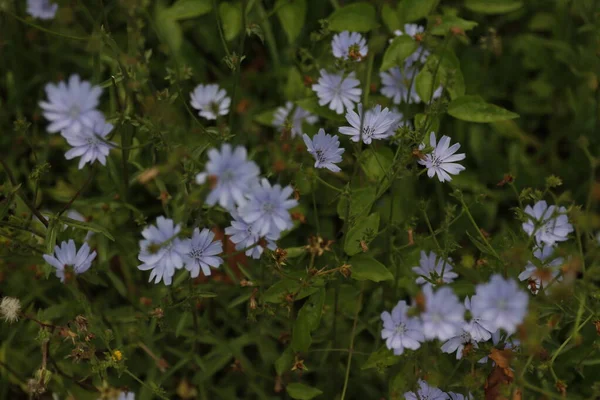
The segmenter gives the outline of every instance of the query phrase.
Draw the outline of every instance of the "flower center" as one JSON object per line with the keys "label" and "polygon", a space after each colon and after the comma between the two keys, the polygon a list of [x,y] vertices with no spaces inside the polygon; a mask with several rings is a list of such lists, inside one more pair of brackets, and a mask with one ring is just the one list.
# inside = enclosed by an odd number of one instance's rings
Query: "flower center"
{"label": "flower center", "polygon": [[438,323],[443,321],[441,314],[437,313],[433,313],[431,317],[431,321],[435,323]]}
{"label": "flower center", "polygon": [[203,250],[201,249],[192,249],[192,250],[189,254],[190,257],[197,260],[201,259],[203,256]]}
{"label": "flower center", "polygon": [[400,335],[404,335],[406,331],[406,325],[402,323],[398,325],[397,325],[395,329],[396,334]]}
{"label": "flower center", "polygon": [[86,140],[87,144],[92,146],[100,143],[100,140],[94,135],[95,136],[87,137]]}
{"label": "flower center", "polygon": [[225,170],[221,175],[221,177],[220,177],[222,181],[229,182],[233,181],[233,179],[235,175],[234,171],[230,170]]}
{"label": "flower center", "polygon": [[430,160],[429,160],[433,168],[434,167],[439,167],[442,163],[442,159],[433,153],[429,155]]}
{"label": "flower center", "polygon": [[371,138],[374,132],[374,127],[368,126],[364,126],[362,130],[362,137],[365,138]]}
{"label": "flower center", "polygon": [[81,110],[79,106],[78,105],[74,105],[69,109],[68,113],[71,118],[75,118],[79,116],[81,112]]}
{"label": "flower center", "polygon": [[323,150],[319,149],[317,150],[315,150],[317,160],[321,163],[323,163],[325,162],[325,158]]}
{"label": "flower center", "polygon": [[507,303],[506,299],[500,299],[497,304],[497,306],[500,310],[505,311],[507,310],[508,302]]}
{"label": "flower center", "polygon": [[263,210],[264,212],[269,214],[273,212],[275,208],[273,204],[271,203],[265,203],[263,206]]}

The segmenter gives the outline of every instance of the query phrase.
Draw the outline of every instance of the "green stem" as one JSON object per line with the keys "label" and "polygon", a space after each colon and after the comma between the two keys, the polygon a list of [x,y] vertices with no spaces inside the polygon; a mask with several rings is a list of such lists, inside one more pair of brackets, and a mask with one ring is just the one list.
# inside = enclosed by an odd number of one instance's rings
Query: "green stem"
{"label": "green stem", "polygon": [[327,182],[321,178],[316,174],[315,175],[316,179],[323,184],[328,187],[340,193],[344,193],[344,190],[338,188]]}
{"label": "green stem", "polygon": [[341,400],[344,400],[347,391],[349,379],[351,363],[354,350],[354,343],[356,327],[357,327],[359,311],[360,311],[362,303],[364,288],[365,285],[363,281],[361,291],[356,304],[356,308],[353,325],[350,338],[350,345],[348,351],[349,352],[347,362],[345,376],[344,384],[341,397]]}
{"label": "green stem", "polygon": [[[47,229],[48,225],[48,220],[38,211],[34,204],[28,201],[25,197],[21,192],[20,187],[17,191],[17,194],[28,207],[32,212],[40,221]],[[12,172],[9,168],[7,163],[4,160],[0,159],[0,163],[3,167],[8,178],[12,186],[15,187],[19,186],[16,181]]]}
{"label": "green stem", "polygon": [[467,215],[471,223],[476,230],[482,240],[486,246],[497,259],[502,262],[502,259],[491,245],[475,221],[469,209],[464,201],[462,197],[462,192],[459,199],[463,208]]}

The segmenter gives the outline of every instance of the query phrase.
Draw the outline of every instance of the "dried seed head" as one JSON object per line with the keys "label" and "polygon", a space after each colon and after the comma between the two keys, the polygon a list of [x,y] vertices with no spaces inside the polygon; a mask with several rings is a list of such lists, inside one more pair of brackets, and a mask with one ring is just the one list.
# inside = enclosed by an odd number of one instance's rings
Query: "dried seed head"
{"label": "dried seed head", "polygon": [[11,297],[3,297],[0,303],[0,316],[6,321],[10,323],[17,321],[20,314],[21,308],[21,304],[19,299]]}

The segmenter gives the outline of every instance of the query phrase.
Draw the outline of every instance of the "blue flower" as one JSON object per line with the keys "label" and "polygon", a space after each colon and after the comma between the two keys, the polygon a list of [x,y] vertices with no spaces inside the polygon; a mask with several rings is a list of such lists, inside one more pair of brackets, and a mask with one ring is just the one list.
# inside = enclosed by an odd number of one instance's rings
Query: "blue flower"
{"label": "blue flower", "polygon": [[239,208],[239,213],[245,222],[252,225],[252,231],[257,235],[261,237],[268,236],[279,238],[282,231],[292,228],[293,224],[290,214],[288,210],[298,205],[298,201],[288,198],[293,194],[293,190],[289,185],[283,188],[278,184],[271,186],[268,180],[263,178],[258,185],[256,185],[248,196],[248,201]]}
{"label": "blue flower", "polygon": [[144,239],[139,242],[140,248],[140,252],[137,259],[143,262],[137,269],[144,270],[152,270],[150,275],[149,282],[154,279],[156,284],[163,280],[166,285],[170,285],[176,269],[181,269],[183,266],[183,259],[181,241],[177,236],[181,229],[180,225],[175,225],[173,220],[162,217],[157,217],[156,226],[152,225],[145,228],[142,232]]}
{"label": "blue flower", "polygon": [[407,311],[408,307],[405,301],[400,301],[393,309],[391,314],[386,311],[381,314],[381,318],[383,322],[383,328],[381,332],[381,337],[386,340],[386,345],[388,349],[393,350],[395,355],[399,355],[403,354],[405,348],[415,350],[419,348],[421,344],[425,339],[422,331],[422,327],[418,318],[412,318],[407,316]]}
{"label": "blue flower", "polygon": [[423,289],[425,300],[425,312],[420,315],[423,323],[423,332],[426,338],[431,340],[437,338],[441,340],[447,340],[461,333],[464,322],[464,307],[459,301],[457,297],[449,287],[443,287],[434,292],[431,285],[425,285]]}
{"label": "blue flower", "polygon": [[312,125],[318,121],[318,117],[312,114],[297,105],[290,121],[290,114],[295,105],[291,102],[286,102],[285,107],[279,107],[275,112],[273,121],[273,125],[277,128],[282,129],[288,120],[291,125],[291,137],[294,137],[303,133],[303,123],[305,122]]}
{"label": "blue flower", "polygon": [[548,206],[547,202],[542,200],[535,203],[533,208],[528,205],[525,209],[525,213],[531,217],[528,221],[522,224],[522,227],[529,236],[534,235],[536,242],[540,245],[544,244],[553,245],[557,242],[567,241],[569,233],[573,232],[573,227],[569,222],[565,207]]}
{"label": "blue flower", "polygon": [[359,61],[367,56],[368,48],[365,38],[360,33],[354,32],[343,31],[333,37],[331,45],[333,54],[336,58],[340,58],[346,60],[350,58],[356,61]]}
{"label": "blue flower", "polygon": [[53,255],[42,255],[45,261],[56,269],[56,275],[63,283],[65,280],[65,268],[70,267],[73,273],[77,274],[81,274],[87,271],[91,266],[92,261],[96,258],[96,253],[94,250],[91,254],[89,244],[84,243],[78,251],[73,240],[69,240],[68,242],[62,242],[60,246],[55,246],[54,253]]}
{"label": "blue flower", "polygon": [[470,344],[474,348],[478,348],[478,344],[474,339],[469,332],[463,331],[461,334],[451,338],[442,345],[441,348],[442,352],[452,354],[450,353],[456,352],[456,359],[459,360],[464,356],[463,352],[466,345]]}
{"label": "blue flower", "polygon": [[52,3],[48,0],[27,0],[27,13],[33,17],[45,20],[53,19],[58,9],[58,4]]}
{"label": "blue flower", "polygon": [[346,120],[352,126],[339,127],[339,133],[350,136],[351,141],[358,142],[362,139],[365,144],[369,144],[374,140],[386,139],[389,135],[389,132],[393,125],[397,123],[397,116],[387,108],[382,109],[380,104],[371,109],[366,111],[363,118],[363,109],[362,104],[358,104],[358,113],[350,109],[346,115]]}
{"label": "blue flower", "polygon": [[525,265],[525,270],[520,273],[518,277],[520,281],[527,280],[530,291],[534,294],[538,293],[541,287],[545,290],[550,283],[555,279],[558,281],[562,281],[562,276],[558,276],[560,272],[560,268],[559,267],[563,265],[564,261],[563,257],[553,257],[554,251],[554,247],[550,245],[544,245],[543,247],[539,247],[534,250],[533,255],[543,264],[543,268],[539,268],[530,261]]}
{"label": "blue flower", "polygon": [[253,225],[245,222],[239,215],[237,212],[232,212],[233,221],[231,222],[231,226],[225,228],[225,233],[230,236],[230,240],[236,245],[234,249],[239,250],[247,249],[244,254],[258,260],[264,251],[264,247],[274,250],[278,247],[274,241],[278,238],[267,235],[262,241],[261,238],[253,229]]}
{"label": "blue flower", "polygon": [[[430,145],[434,150],[430,153],[425,155],[422,159],[418,160],[419,164],[427,168],[427,174],[431,179],[435,174],[440,182],[451,181],[452,179],[451,175],[457,175],[466,168],[456,162],[466,158],[465,153],[455,154],[460,147],[459,143],[449,146],[450,142],[450,138],[444,134],[436,145],[436,137],[435,132],[430,132]],[[419,149],[421,150],[425,148],[425,144],[420,144]]]}
{"label": "blue flower", "polygon": [[500,274],[496,274],[491,277],[490,282],[483,284],[476,285],[476,293],[471,299],[471,307],[474,315],[478,315],[481,319],[480,324],[491,333],[501,329],[505,330],[509,335],[514,333],[518,325],[522,323],[527,312],[528,300],[528,295],[523,291],[519,289],[517,283],[512,279],[504,279]]}
{"label": "blue flower", "polygon": [[223,252],[222,241],[214,241],[214,233],[205,228],[200,231],[197,227],[194,231],[191,239],[184,239],[181,243],[181,252],[183,256],[183,261],[192,278],[198,277],[201,268],[205,276],[211,275],[210,267],[218,268],[223,262],[223,258],[215,256]]}
{"label": "blue flower", "polygon": [[220,153],[217,149],[212,149],[208,151],[209,160],[206,165],[206,171],[196,176],[196,182],[201,184],[209,180],[210,184],[214,186],[211,191],[206,200],[207,205],[213,205],[218,202],[222,207],[230,211],[237,205],[245,203],[245,196],[257,182],[260,171],[258,167],[253,161],[247,160],[247,152],[245,148],[241,146],[236,147],[233,151],[230,144],[226,143],[222,145]]}
{"label": "blue flower", "polygon": [[413,391],[404,393],[404,400],[447,400],[447,395],[443,391],[438,388],[428,385],[426,381],[422,380],[419,380],[419,388],[416,394]]}
{"label": "blue flower", "polygon": [[412,268],[413,271],[420,276],[416,279],[416,283],[420,285],[429,285],[433,282],[434,285],[453,282],[453,280],[459,275],[452,271],[453,267],[449,263],[452,259],[445,260],[440,257],[439,260],[435,252],[431,251],[428,257],[424,251],[420,251],[420,265]]}
{"label": "blue flower", "polygon": [[66,85],[63,80],[56,85],[49,82],[45,87],[48,101],[41,101],[39,104],[43,111],[43,115],[50,123],[47,128],[48,133],[55,133],[66,129],[75,130],[80,129],[82,125],[91,127],[98,117],[102,117],[102,115],[96,108],[99,102],[99,98],[102,93],[102,89],[98,86],[92,86],[88,81],[81,81],[79,75],[71,75]]}
{"label": "blue flower", "polygon": [[106,140],[107,135],[112,131],[113,125],[105,122],[104,117],[100,115],[93,122],[92,126],[83,125],[77,129],[68,128],[62,131],[62,135],[73,148],[65,153],[65,158],[69,160],[77,157],[81,157],[77,168],[82,169],[86,163],[94,163],[97,159],[102,165],[106,165],[106,159],[111,149],[115,144]]}
{"label": "blue flower", "polygon": [[[418,62],[424,64],[431,53],[420,44],[419,47],[410,55],[406,58],[405,63],[406,66],[410,66]],[[397,36],[408,35],[417,41],[417,35],[421,36],[424,32],[424,27],[416,24],[405,24],[403,30],[395,30],[394,33]],[[390,42],[394,41],[390,38]]]}
{"label": "blue flower", "polygon": [[199,111],[199,115],[209,120],[215,120],[219,116],[224,116],[228,114],[231,102],[231,98],[226,96],[228,95],[224,89],[220,89],[217,84],[211,84],[205,85],[199,84],[191,94],[191,106]]}
{"label": "blue flower", "polygon": [[334,172],[339,172],[341,169],[335,164],[342,161],[342,155],[346,149],[340,147],[338,136],[333,136],[325,133],[324,129],[320,128],[318,132],[312,139],[306,134],[303,135],[303,139],[307,147],[308,151],[315,159],[314,168],[326,168]]}
{"label": "blue flower", "polygon": [[344,110],[352,110],[360,98],[362,91],[359,87],[360,82],[356,77],[354,72],[351,72],[345,79],[343,73],[329,73],[323,69],[320,72],[320,77],[317,84],[312,85],[312,90],[315,91],[319,99],[319,105],[323,106],[328,105],[330,109],[334,111],[338,114],[343,114]]}

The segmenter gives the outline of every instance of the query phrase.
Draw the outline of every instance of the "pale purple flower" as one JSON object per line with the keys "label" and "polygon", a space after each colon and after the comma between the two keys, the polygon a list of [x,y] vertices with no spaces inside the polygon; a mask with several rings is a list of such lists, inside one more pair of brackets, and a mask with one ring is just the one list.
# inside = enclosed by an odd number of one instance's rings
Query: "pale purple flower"
{"label": "pale purple flower", "polygon": [[471,299],[467,296],[464,301],[465,309],[471,312],[471,319],[463,325],[463,330],[469,333],[473,339],[478,342],[483,341],[487,341],[492,337],[492,333],[485,328],[482,324],[482,320],[480,315],[474,314],[471,303]]}
{"label": "pale purple flower", "polygon": [[405,119],[403,114],[397,108],[393,107],[390,110],[390,114],[394,121],[385,135],[385,138],[389,138],[395,135],[397,130],[401,127],[405,126],[410,127],[412,126],[409,120]]}
{"label": "pale purple flower", "polygon": [[431,386],[429,386],[427,382],[423,380],[419,380],[419,388],[416,393],[412,392],[413,391],[404,393],[404,400],[447,400],[447,395],[443,391],[438,388]]}
{"label": "pale purple flower", "polygon": [[528,221],[522,224],[523,229],[529,236],[534,235],[535,239],[539,245],[545,244],[554,245],[556,242],[567,241],[569,233],[573,232],[573,227],[569,222],[565,207],[548,206],[545,200],[535,202],[533,208],[528,205],[525,209],[525,213],[531,217]]}
{"label": "pale purple flower", "polygon": [[248,196],[248,201],[238,209],[240,215],[246,223],[252,224],[252,229],[255,234],[261,237],[266,236],[270,236],[278,239],[282,231],[292,228],[293,224],[290,214],[288,210],[298,205],[297,200],[289,198],[293,192],[292,186],[281,187],[278,183],[272,186],[267,179],[263,178],[260,183],[254,186]]}
{"label": "pale purple flower", "polygon": [[333,110],[338,114],[343,114],[345,109],[350,111],[360,99],[362,91],[359,87],[360,81],[356,79],[354,71],[344,78],[344,73],[329,73],[323,69],[320,72],[320,77],[317,84],[312,85],[312,90],[315,91],[319,99],[319,105],[323,106],[328,105],[329,109]]}
{"label": "pale purple flower", "polygon": [[121,392],[118,397],[117,400],[135,400],[135,393],[133,392]]}
{"label": "pale purple flower", "polygon": [[55,246],[54,253],[53,255],[44,254],[43,257],[45,261],[56,269],[56,275],[63,283],[65,280],[65,269],[69,267],[74,274],[81,274],[87,271],[91,266],[92,261],[96,258],[96,251],[90,252],[90,246],[85,242],[78,251],[73,240],[69,240],[68,242],[63,241],[60,246]]}
{"label": "pale purple flower", "polygon": [[204,118],[210,120],[215,120],[219,116],[224,116],[228,114],[231,103],[231,98],[229,97],[224,89],[220,89],[219,85],[215,84],[206,84],[208,85],[199,84],[191,94],[191,105],[194,109],[199,110],[199,115]]}
{"label": "pale purple flower", "polygon": [[473,400],[473,396],[469,393],[468,395],[464,395],[459,393],[451,392],[447,392],[448,398],[448,400]]}
{"label": "pale purple flower", "polygon": [[223,259],[217,255],[223,253],[223,246],[220,240],[214,241],[215,234],[210,230],[205,228],[200,231],[199,228],[195,228],[191,239],[185,239],[181,241],[180,253],[182,254],[184,266],[190,273],[190,277],[195,278],[198,276],[201,268],[204,276],[211,276],[211,271],[210,267],[218,268],[223,263]]}
{"label": "pale purple flower", "polygon": [[431,285],[427,285],[423,287],[423,292],[425,299],[425,312],[420,315],[423,323],[423,332],[426,338],[430,340],[437,338],[441,340],[447,340],[459,334],[462,330],[464,323],[464,308],[450,287],[442,287],[434,293]]}
{"label": "pale purple flower", "polygon": [[82,125],[78,128],[68,128],[62,131],[61,134],[72,148],[65,153],[65,159],[70,160],[76,157],[80,157],[78,168],[82,169],[87,162],[91,164],[97,161],[106,166],[106,159],[110,151],[116,144],[107,140],[106,138],[112,130],[114,126],[106,122],[103,116],[99,115],[94,120],[91,126],[86,125]]}
{"label": "pale purple flower", "polygon": [[346,149],[340,147],[338,136],[327,135],[322,127],[315,136],[311,139],[308,135],[304,134],[303,139],[307,147],[308,151],[315,159],[314,168],[326,168],[333,172],[339,172],[341,169],[336,164],[342,161],[342,155]]}
{"label": "pale purple flower", "polygon": [[500,274],[496,274],[491,277],[490,282],[476,285],[476,293],[471,299],[472,314],[480,316],[481,319],[480,324],[486,329],[492,333],[501,328],[510,334],[515,332],[518,325],[522,323],[527,312],[528,300],[528,295],[523,291],[519,289],[515,280],[511,279],[504,279]]}
{"label": "pale purple flower", "polygon": [[41,19],[46,20],[53,19],[58,9],[58,4],[50,2],[50,0],[27,0],[27,12],[30,16]]}
{"label": "pale purple flower", "polygon": [[428,256],[425,251],[420,251],[420,261],[419,265],[412,268],[413,271],[420,276],[416,279],[416,283],[420,285],[429,284],[433,283],[434,285],[438,285],[442,283],[451,283],[459,275],[452,271],[453,267],[450,265],[451,259],[445,261],[442,257],[438,257],[432,250]]}
{"label": "pale purple flower", "polygon": [[540,287],[546,288],[550,282],[556,278],[558,281],[562,280],[562,276],[557,278],[560,273],[560,266],[564,264],[564,259],[561,257],[552,258],[554,251],[554,247],[550,245],[545,245],[542,247],[537,247],[532,254],[539,260],[540,260],[547,271],[540,269],[530,261],[525,265],[525,270],[520,273],[518,277],[520,281],[527,280],[530,282],[529,287],[530,291],[535,295],[539,292]]}
{"label": "pale purple flower", "polygon": [[[311,125],[315,124],[319,118],[300,107],[296,106],[291,119],[291,136],[295,137],[303,133],[303,123],[305,122]],[[275,111],[273,123],[274,126],[280,129],[286,126],[287,122],[290,118],[290,113],[294,108],[294,104],[291,102],[286,102],[285,107],[280,107]]]}
{"label": "pale purple flower", "polygon": [[206,200],[207,204],[212,206],[218,202],[222,207],[230,211],[237,205],[242,205],[245,201],[245,195],[250,192],[251,187],[257,183],[260,172],[259,167],[252,161],[247,159],[247,151],[243,146],[237,146],[234,150],[229,143],[223,143],[220,151],[214,148],[208,151],[209,160],[206,164],[205,171],[196,176],[196,182],[202,184],[209,180],[214,186],[211,191]]}
{"label": "pale purple flower", "polygon": [[358,104],[358,113],[350,109],[346,115],[346,120],[351,126],[339,127],[339,133],[350,136],[351,141],[358,142],[362,139],[365,144],[369,144],[374,140],[380,140],[388,137],[390,128],[397,122],[397,117],[387,108],[382,109],[381,105],[376,105],[373,109],[367,110],[363,118],[363,109],[362,104]]}
{"label": "pale purple flower", "polygon": [[[406,102],[410,104],[418,104],[423,101],[417,92],[415,79],[418,72],[417,67],[407,65],[402,69],[398,67],[394,67],[386,71],[381,71],[380,76],[382,84],[381,93],[392,100],[394,104],[399,104],[402,102]],[[443,89],[440,85],[434,92],[432,96],[432,100],[439,98],[442,95]]]}
{"label": "pale purple flower", "polygon": [[[421,45],[405,60],[405,65],[409,66],[417,62],[424,64],[431,53]],[[418,34],[422,34],[424,31],[424,27],[416,24],[405,24],[403,30],[395,30],[394,32],[395,36],[400,36],[407,35],[414,39],[415,39]],[[393,42],[393,38],[388,41]]]}
{"label": "pale purple flower", "polygon": [[240,250],[247,249],[244,254],[258,260],[264,251],[263,244],[266,244],[266,248],[274,251],[277,247],[275,240],[278,238],[268,235],[264,238],[266,243],[261,243],[261,236],[255,233],[253,229],[253,225],[246,223],[235,211],[231,213],[233,220],[230,227],[225,228],[225,233],[235,245],[236,250]]}
{"label": "pale purple flower", "polygon": [[381,337],[386,340],[386,345],[388,349],[393,350],[395,355],[399,355],[403,354],[405,348],[415,350],[419,348],[421,344],[425,339],[422,331],[422,327],[418,318],[407,317],[407,311],[408,307],[405,301],[399,301],[397,305],[392,310],[391,314],[386,311],[381,314],[381,318],[383,322],[383,328],[381,332]]}
{"label": "pale purple flower", "polygon": [[[67,217],[76,221],[85,222],[86,222],[86,218],[80,213],[77,210],[73,209],[69,209],[66,215]],[[86,235],[84,240],[87,241],[94,235],[94,231],[88,231]],[[67,229],[68,228],[68,224],[64,224],[62,228]]]}
{"label": "pale purple flower", "polygon": [[181,230],[181,226],[174,224],[173,220],[161,216],[156,219],[156,226],[152,225],[145,228],[142,232],[144,239],[139,242],[140,252],[137,259],[143,262],[137,269],[144,270],[152,270],[149,279],[150,283],[154,278],[154,283],[158,283],[162,280],[166,285],[170,285],[176,269],[181,269],[183,266],[183,259],[181,241],[177,236]]}
{"label": "pale purple flower", "polygon": [[352,50],[356,61],[360,61],[361,59],[366,57],[368,51],[368,47],[365,39],[360,33],[344,31],[334,36],[331,43],[332,47],[332,52],[335,57],[346,60],[350,58],[350,54]]}
{"label": "pale purple flower", "polygon": [[458,360],[463,357],[463,353],[465,346],[469,344],[473,346],[474,348],[478,348],[477,342],[473,338],[469,332],[463,330],[463,332],[456,336],[451,338],[442,345],[441,348],[442,352],[452,354],[450,353],[456,352],[456,359]]}
{"label": "pale purple flower", "polygon": [[[449,147],[450,141],[450,137],[443,135],[437,144],[435,132],[430,132],[430,145],[434,150],[430,153],[426,154],[423,159],[418,160],[419,164],[424,166],[428,169],[427,174],[431,179],[436,174],[440,182],[451,181],[452,179],[450,175],[457,175],[466,168],[456,162],[466,158],[465,153],[455,154],[461,146],[458,142]],[[425,148],[425,144],[420,144],[419,149],[421,150]]]}
{"label": "pale purple flower", "polygon": [[79,75],[70,75],[68,83],[62,81],[57,84],[49,83],[44,87],[47,95],[47,101],[40,101],[39,104],[43,111],[43,115],[50,123],[47,128],[48,133],[55,133],[66,129],[77,130],[84,126],[93,126],[94,122],[103,115],[96,108],[103,90],[98,86],[93,86],[87,81],[81,81]]}

